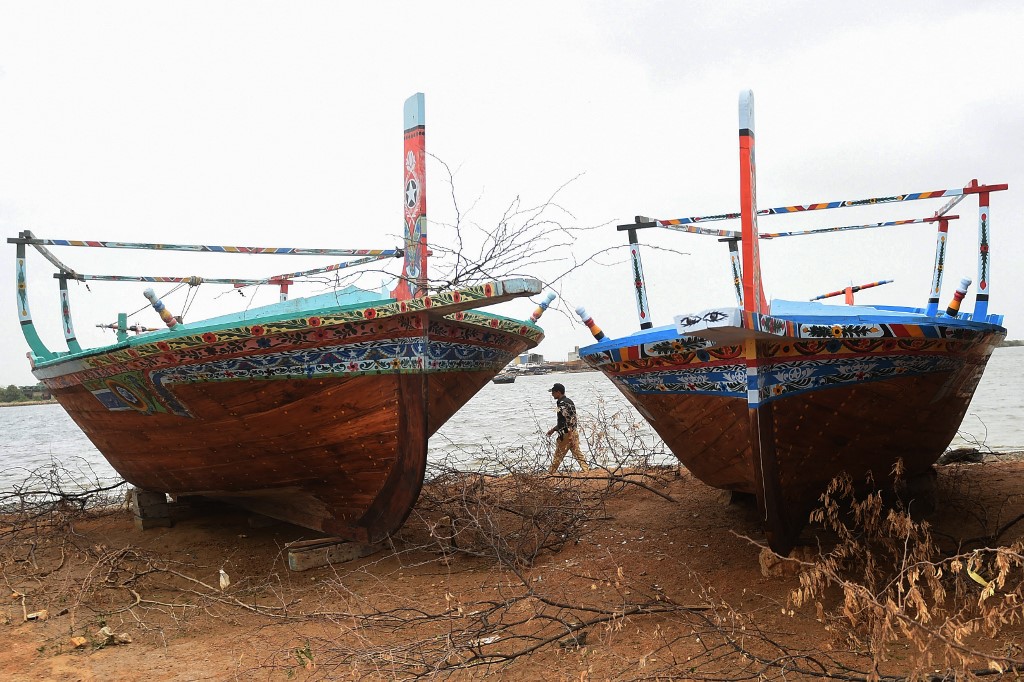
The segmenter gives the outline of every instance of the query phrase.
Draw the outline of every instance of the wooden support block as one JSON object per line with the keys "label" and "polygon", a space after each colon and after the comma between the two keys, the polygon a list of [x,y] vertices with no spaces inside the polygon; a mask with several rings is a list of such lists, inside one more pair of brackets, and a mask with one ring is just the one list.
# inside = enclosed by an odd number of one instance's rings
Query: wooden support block
{"label": "wooden support block", "polygon": [[170,527],[173,525],[172,521],[169,517],[165,518],[142,518],[135,515],[134,520],[135,527],[139,530],[145,530],[156,527]]}
{"label": "wooden support block", "polygon": [[145,491],[133,487],[130,494],[130,505],[134,515],[135,527],[141,530],[154,527],[170,527],[172,523],[169,504],[165,493]]}
{"label": "wooden support block", "polygon": [[288,549],[288,565],[290,570],[298,572],[353,560],[374,554],[384,548],[385,543],[367,544],[348,541],[340,538],[324,538],[315,540],[293,542],[286,545]]}

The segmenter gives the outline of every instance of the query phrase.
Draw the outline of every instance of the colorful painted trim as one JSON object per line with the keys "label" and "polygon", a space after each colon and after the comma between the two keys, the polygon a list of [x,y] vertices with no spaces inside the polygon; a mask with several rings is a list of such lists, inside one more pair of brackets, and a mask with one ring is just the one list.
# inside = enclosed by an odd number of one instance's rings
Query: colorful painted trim
{"label": "colorful painted trim", "polygon": [[171,390],[174,385],[234,381],[337,378],[363,375],[476,371],[497,372],[513,358],[517,349],[490,347],[467,343],[436,340],[419,336],[410,338],[377,340],[230,358],[190,364],[146,373],[138,371],[88,381],[84,384],[108,410],[133,410],[144,413],[168,412],[187,418],[194,415]]}
{"label": "colorful painted trim", "polygon": [[[963,188],[910,193],[856,200],[843,200],[777,207],[758,210],[756,215],[770,215],[872,205],[963,195],[966,191]],[[655,220],[658,226],[667,227],[705,222],[737,219],[741,217],[739,212],[733,212],[714,215],[662,220]]]}
{"label": "colorful painted trim", "polygon": [[203,245],[188,245],[102,241],[47,239],[32,237],[24,243],[43,246],[64,246],[175,251],[277,255],[302,255],[351,257],[374,256],[400,256],[400,251],[396,249],[328,249],[285,247],[259,247]]}
{"label": "colorful painted trim", "polygon": [[227,284],[247,286],[278,283],[282,280],[296,279],[315,274],[335,271],[380,260],[395,256],[390,254],[372,256],[297,272],[281,274],[259,279],[229,278],[207,278],[196,276],[147,276],[125,275],[97,275],[77,273],[64,274],[65,278],[81,281],[96,281],[174,283],[186,283],[192,286],[198,286],[202,284]]}
{"label": "colorful painted trim", "polygon": [[[131,362],[146,357],[182,353],[175,361],[193,360],[211,356],[243,351],[248,344],[269,347],[277,343],[299,343],[307,341],[311,334],[319,341],[328,340],[326,335],[341,336],[353,333],[346,325],[359,324],[370,321],[404,317],[411,320],[408,314],[450,304],[485,300],[495,296],[498,291],[497,283],[489,283],[443,293],[436,296],[388,302],[378,306],[368,306],[285,320],[271,320],[261,323],[255,320],[252,324],[228,328],[212,328],[201,333],[186,334],[99,353],[81,358],[85,366],[94,368]],[[523,336],[536,344],[543,337],[543,330],[531,324],[470,311],[450,313],[448,318]]]}
{"label": "colorful painted trim", "polygon": [[[941,372],[955,372],[979,352],[987,353],[995,342],[991,342],[978,349],[968,347],[951,349],[937,344],[913,349],[892,351],[892,345],[880,346],[887,352],[840,355],[819,355],[808,357],[797,357],[787,353],[780,353],[773,359],[757,358],[755,396],[748,396],[747,365],[743,362],[729,362],[709,363],[694,356],[681,357],[680,367],[650,370],[628,363],[600,365],[591,362],[621,387],[634,394],[689,393],[715,395],[740,399],[751,398],[757,403],[765,403],[789,395],[844,385]],[[742,355],[742,347],[735,347],[737,357]]]}

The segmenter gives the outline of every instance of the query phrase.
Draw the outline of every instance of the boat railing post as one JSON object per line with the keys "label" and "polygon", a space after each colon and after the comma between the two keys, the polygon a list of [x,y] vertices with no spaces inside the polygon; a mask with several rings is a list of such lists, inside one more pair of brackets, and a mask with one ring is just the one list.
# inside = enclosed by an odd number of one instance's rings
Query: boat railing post
{"label": "boat railing post", "polygon": [[44,345],[35,328],[29,308],[26,260],[26,241],[33,238],[32,231],[25,230],[19,233],[19,238],[7,240],[16,243],[16,296],[20,325],[24,336],[34,356],[42,360],[51,360],[57,355],[52,352]]}
{"label": "boat railing post", "polygon": [[930,316],[936,316],[941,295],[941,289],[944,271],[944,265],[948,236],[949,217],[940,215],[937,219],[938,225],[935,259],[930,292],[925,313]]}
{"label": "boat railing post", "polygon": [[[978,252],[978,286],[972,319],[976,321],[985,321],[988,315],[987,311],[991,288],[991,268],[990,235],[991,214],[990,209],[990,193],[982,190],[979,194]],[[972,180],[972,186],[978,186],[977,180]]]}
{"label": "boat railing post", "polygon": [[[635,291],[636,306],[641,329],[648,329],[652,327],[649,305],[646,288],[646,283],[643,272],[637,233],[637,229],[627,229],[628,235]],[[649,218],[642,216],[636,216],[635,221],[638,225],[651,222]]]}
{"label": "boat railing post", "polygon": [[733,237],[719,239],[720,242],[726,242],[729,250],[731,271],[737,303],[738,307],[743,308],[742,269],[738,243],[740,239]]}
{"label": "boat railing post", "polygon": [[292,280],[275,278],[269,281],[273,284],[277,284],[279,287],[279,301],[283,302],[287,301],[288,297],[289,285],[293,283]]}
{"label": "boat railing post", "polygon": [[970,319],[984,323],[988,318],[988,304],[991,292],[991,261],[990,238],[991,215],[990,206],[990,192],[1008,190],[1008,184],[980,185],[976,179],[972,179],[969,185],[963,189],[963,194],[979,194],[978,254],[978,290],[975,302],[975,309]]}
{"label": "boat railing post", "polygon": [[69,351],[73,353],[81,352],[81,347],[77,340],[72,321],[70,307],[70,301],[67,283],[67,277],[61,272],[58,278],[59,283],[62,321],[62,325],[65,338]]}
{"label": "boat railing post", "polygon": [[124,342],[128,340],[127,327],[127,313],[120,312],[118,316],[116,327],[116,336],[117,342]]}

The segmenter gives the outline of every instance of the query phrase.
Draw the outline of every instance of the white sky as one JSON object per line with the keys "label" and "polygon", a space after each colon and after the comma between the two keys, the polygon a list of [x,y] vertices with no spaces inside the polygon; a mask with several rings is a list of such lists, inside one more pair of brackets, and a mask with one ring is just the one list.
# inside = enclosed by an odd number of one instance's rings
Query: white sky
{"label": "white sky", "polygon": [[[609,245],[623,243],[616,265],[585,267],[559,285],[564,310],[583,304],[609,335],[621,335],[637,328],[624,235],[611,227],[638,214],[667,218],[732,211],[738,208],[737,93],[751,87],[756,95],[759,207],[962,187],[972,178],[1011,186],[992,197],[992,312],[1004,313],[1010,338],[1024,338],[1024,174],[1017,137],[1024,119],[1024,4],[1015,1],[841,2],[372,2],[0,2],[0,237],[26,229],[48,238],[270,246],[392,248],[401,229],[402,103],[416,91],[426,93],[427,149],[454,169],[459,206],[481,225],[493,224],[514,196],[534,205],[582,172],[558,197],[568,226],[607,224],[575,246],[580,258]],[[763,275],[768,295],[800,300],[845,286],[890,278],[896,283],[857,294],[859,303],[925,304],[934,254],[934,227],[921,226],[762,242]],[[642,242],[687,251],[687,256],[643,251],[655,323],[732,300],[725,247],[713,238],[646,230]],[[323,265],[329,260],[205,256],[61,248],[55,254],[78,271],[105,274],[261,276]],[[84,345],[113,340],[92,326],[145,306],[141,285],[94,283],[71,286],[76,328]],[[14,302],[14,246],[5,244],[0,279],[12,288],[0,301],[0,385],[32,383]],[[762,232],[929,216],[942,201],[904,203],[877,213],[846,210],[760,220]],[[977,200],[970,197],[955,212],[942,304],[963,275],[976,279]],[[32,315],[50,349],[64,350],[52,267],[30,251]],[[538,351],[555,360],[592,339],[575,317],[550,310],[541,321],[548,334]],[[453,213],[450,191],[434,163],[428,175],[428,217],[448,221]],[[194,312],[230,312],[247,303],[234,293],[197,302]],[[498,311],[525,319],[535,304],[519,300]],[[148,309],[131,319],[155,327],[160,319]],[[264,289],[255,301],[272,302],[277,294]],[[963,309],[973,309],[973,287]],[[360,284],[379,286],[379,275]]]}

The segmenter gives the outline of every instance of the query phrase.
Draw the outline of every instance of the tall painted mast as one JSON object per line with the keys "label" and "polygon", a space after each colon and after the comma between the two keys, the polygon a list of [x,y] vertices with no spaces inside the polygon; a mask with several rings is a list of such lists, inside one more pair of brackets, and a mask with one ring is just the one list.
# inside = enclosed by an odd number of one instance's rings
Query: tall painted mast
{"label": "tall painted mast", "polygon": [[391,293],[392,297],[401,300],[427,296],[427,241],[426,218],[425,153],[425,102],[423,93],[417,93],[406,100],[404,107],[404,188],[405,258],[399,283]]}
{"label": "tall painted mast", "polygon": [[[781,490],[773,427],[773,404],[762,402],[761,397],[764,381],[756,336],[751,335],[744,339],[744,352],[747,375],[748,428],[752,454],[753,474],[770,544],[774,547],[790,544],[792,539],[785,536],[788,525],[785,520],[786,512],[782,507]],[[745,314],[756,318],[770,313],[761,282],[756,197],[756,167],[754,149],[754,103],[752,90],[741,91],[739,102],[739,133],[740,161],[742,292],[743,309]]]}
{"label": "tall painted mast", "polygon": [[754,143],[754,103],[752,91],[747,90],[740,93],[739,106],[740,176],[741,206],[743,302],[745,312],[768,314],[769,308],[762,286],[759,252],[759,238],[757,224],[756,191],[756,169]]}

